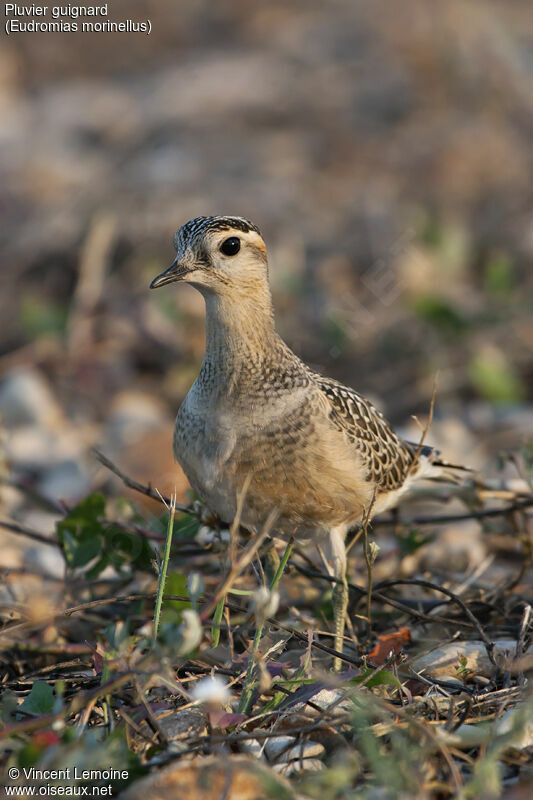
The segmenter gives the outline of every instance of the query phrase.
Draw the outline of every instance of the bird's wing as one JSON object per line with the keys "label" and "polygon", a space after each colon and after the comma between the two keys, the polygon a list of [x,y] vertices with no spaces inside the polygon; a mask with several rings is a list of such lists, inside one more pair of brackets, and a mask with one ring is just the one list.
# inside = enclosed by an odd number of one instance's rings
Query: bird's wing
{"label": "bird's wing", "polygon": [[353,390],[333,380],[316,375],[317,384],[329,402],[331,408],[330,417],[332,421],[349,439],[354,445],[367,471],[368,479],[376,484],[378,492],[394,491],[402,486],[411,471],[416,474],[416,465],[412,463],[422,455],[426,455],[430,448],[424,447],[424,453],[417,451],[417,446],[403,441],[393,430],[382,414],[369,401]]}

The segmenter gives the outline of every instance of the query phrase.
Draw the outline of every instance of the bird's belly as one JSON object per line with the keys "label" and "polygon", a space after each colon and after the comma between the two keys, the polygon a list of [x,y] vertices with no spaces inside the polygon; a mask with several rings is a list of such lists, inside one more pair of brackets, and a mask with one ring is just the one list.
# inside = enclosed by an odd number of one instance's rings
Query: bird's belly
{"label": "bird's belly", "polygon": [[365,485],[351,447],[345,458],[337,444],[333,452],[327,437],[311,436],[303,424],[293,426],[290,438],[286,439],[287,417],[265,430],[257,426],[228,425],[224,419],[206,415],[192,414],[185,409],[178,414],[174,436],[174,452],[193,488],[207,505],[226,522],[233,522],[240,494],[246,492],[240,523],[251,529],[259,529],[274,509],[279,513],[274,532],[280,535],[292,535],[302,538],[312,531],[359,520],[368,501],[369,487]]}

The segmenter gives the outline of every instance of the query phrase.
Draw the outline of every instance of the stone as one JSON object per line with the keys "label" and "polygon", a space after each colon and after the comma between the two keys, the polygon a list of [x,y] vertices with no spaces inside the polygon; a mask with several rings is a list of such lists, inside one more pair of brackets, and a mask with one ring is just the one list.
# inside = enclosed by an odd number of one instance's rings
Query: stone
{"label": "stone", "polygon": [[58,426],[62,420],[62,413],[47,382],[37,370],[28,368],[17,368],[7,374],[0,386],[0,411],[4,425],[8,428],[31,424],[36,424],[43,427],[52,429]]}
{"label": "stone", "polygon": [[244,756],[228,756],[223,758],[219,757],[197,758],[192,762],[174,762],[165,768],[137,781],[118,796],[118,800],[177,800],[219,800],[224,797],[233,800],[271,800],[274,796],[288,800],[297,800],[297,796],[287,781],[261,762]]}
{"label": "stone", "polygon": [[125,445],[129,445],[146,435],[159,430],[169,423],[162,404],[154,397],[139,391],[124,391],[114,397],[104,430],[103,439],[111,449]]}
{"label": "stone", "polygon": [[[457,669],[467,677],[469,673],[480,674],[490,678],[495,669],[488,656],[483,641],[472,640],[447,643],[423,655],[414,658],[411,662],[411,666],[414,671],[426,676],[442,679],[453,676],[457,679],[459,675]],[[516,647],[516,641],[511,639],[501,639],[494,643],[494,657],[497,663],[503,668],[508,668],[515,657]],[[533,643],[526,652],[533,653]]]}
{"label": "stone", "polygon": [[75,503],[89,492],[91,483],[90,477],[82,468],[78,461],[72,460],[67,460],[51,466],[49,470],[45,471],[39,483],[39,488],[43,495],[53,500],[64,500],[70,503]]}

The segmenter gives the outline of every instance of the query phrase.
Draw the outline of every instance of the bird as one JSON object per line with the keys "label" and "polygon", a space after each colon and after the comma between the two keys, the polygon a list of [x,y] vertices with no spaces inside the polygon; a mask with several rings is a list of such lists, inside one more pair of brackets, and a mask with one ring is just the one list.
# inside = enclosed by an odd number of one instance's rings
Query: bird
{"label": "bird", "polygon": [[276,331],[270,286],[267,248],[258,226],[241,216],[199,216],[182,225],[174,236],[176,256],[170,267],[153,279],[150,289],[176,282],[189,283],[203,295],[206,308],[206,341],[203,361],[198,375],[177,413],[173,436],[173,451],[192,487],[207,507],[226,523],[234,521],[242,494],[240,524],[256,535],[274,510],[276,514],[272,536],[305,545],[310,542],[321,547],[335,580],[333,595],[335,650],[342,654],[348,598],[345,539],[348,531],[394,505],[413,483],[423,478],[437,478],[458,467],[441,460],[439,452],[429,446],[405,441],[396,433],[380,411],[360,393],[312,370],[293,352]]}

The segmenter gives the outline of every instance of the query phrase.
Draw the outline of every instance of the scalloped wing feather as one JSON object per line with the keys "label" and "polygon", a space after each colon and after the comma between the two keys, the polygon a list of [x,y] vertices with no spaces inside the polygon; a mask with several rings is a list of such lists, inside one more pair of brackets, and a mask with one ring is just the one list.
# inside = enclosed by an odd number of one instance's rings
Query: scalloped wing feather
{"label": "scalloped wing feather", "polygon": [[338,428],[342,430],[356,448],[367,471],[368,480],[374,482],[377,486],[378,493],[392,492],[401,488],[411,474],[414,478],[422,465],[422,461],[427,461],[432,449],[425,446],[417,458],[417,447],[402,440],[393,430],[381,412],[362,396],[353,390],[333,380],[317,376],[317,383],[329,401],[331,407],[330,418]]}

